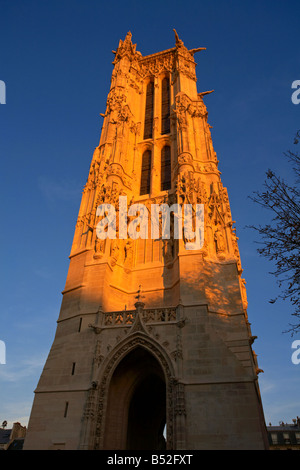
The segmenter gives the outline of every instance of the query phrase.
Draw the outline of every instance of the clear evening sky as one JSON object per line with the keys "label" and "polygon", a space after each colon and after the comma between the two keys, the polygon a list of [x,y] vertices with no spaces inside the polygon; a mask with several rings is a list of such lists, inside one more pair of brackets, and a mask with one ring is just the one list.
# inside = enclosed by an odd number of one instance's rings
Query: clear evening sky
{"label": "clear evening sky", "polygon": [[299,414],[300,365],[292,364],[292,341],[300,339],[300,334],[293,338],[283,332],[291,321],[292,306],[288,302],[268,303],[277,295],[278,287],[270,273],[272,265],[256,253],[258,236],[245,226],[267,222],[271,215],[253,203],[248,197],[253,191],[262,189],[265,173],[269,167],[286,179],[294,177],[283,153],[289,149],[294,150],[293,138],[300,125],[300,106],[292,103],[292,82],[300,79],[299,28],[300,0],[186,1],[154,0],[150,1],[54,0],[1,0],[0,5],[1,28],[0,79],[6,84],[6,104],[0,105],[1,207],[1,293],[0,338],[6,344],[6,364],[0,364],[0,423],[6,419],[9,427],[15,420],[27,425],[36,385],[54,337],[69,261],[69,255],[83,187],[86,181],[94,148],[99,144],[102,120],[98,113],[104,113],[114,58],[112,52],[130,29],[138,50],[144,55],[174,47],[174,27],[188,48],[207,47],[206,51],[196,53],[198,91],[216,90],[204,98],[208,109],[214,147],[217,153],[223,183],[228,189],[232,213],[236,224],[249,304],[248,313],[253,335],[258,337],[253,346],[262,372],[259,377],[266,422],[276,424],[281,420],[289,422]]}

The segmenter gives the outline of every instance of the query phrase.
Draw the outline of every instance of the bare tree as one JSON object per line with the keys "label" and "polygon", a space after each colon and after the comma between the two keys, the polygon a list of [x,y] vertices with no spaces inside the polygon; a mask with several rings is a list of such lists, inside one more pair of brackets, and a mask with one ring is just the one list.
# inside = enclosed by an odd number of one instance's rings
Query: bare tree
{"label": "bare tree", "polygon": [[[263,226],[249,226],[258,232],[261,240],[258,242],[261,246],[257,251],[261,255],[274,262],[275,266],[275,270],[271,273],[276,277],[279,287],[279,295],[274,299],[269,300],[274,304],[278,298],[288,300],[292,303],[294,310],[292,314],[296,319],[296,323],[289,324],[289,328],[286,332],[291,333],[291,337],[300,330],[300,192],[299,188],[300,176],[300,156],[295,152],[289,151],[283,154],[292,166],[296,180],[289,184],[282,178],[269,169],[266,173],[266,178],[263,186],[264,190],[261,192],[255,192],[250,197],[253,201],[271,212],[273,217],[269,223]],[[300,131],[297,131],[294,141],[294,145],[298,144],[300,140]]]}

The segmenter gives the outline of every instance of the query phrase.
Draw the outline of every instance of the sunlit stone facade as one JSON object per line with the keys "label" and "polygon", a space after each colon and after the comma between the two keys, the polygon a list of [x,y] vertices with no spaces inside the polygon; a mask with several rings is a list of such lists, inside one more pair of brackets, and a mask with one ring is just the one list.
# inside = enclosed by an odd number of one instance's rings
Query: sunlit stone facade
{"label": "sunlit stone facade", "polygon": [[[37,387],[24,449],[264,449],[267,445],[266,431],[258,383],[259,370],[252,344],[254,340],[247,317],[247,299],[236,235],[226,188],[222,185],[216,152],[213,147],[204,98],[209,92],[197,92],[194,55],[202,48],[188,50],[175,32],[175,47],[146,56],[137,51],[129,33],[114,52],[113,70],[99,146],[95,149],[83,194],[70,255],[70,263],[55,338]],[[119,196],[127,196],[128,208],[133,204],[143,203],[150,212],[151,204],[204,204],[204,243],[200,250],[187,250],[185,235],[178,239],[151,238],[149,223],[149,237],[144,239],[119,238],[120,226],[116,224],[116,239],[100,240],[97,236],[97,207],[102,204],[112,204],[119,216]]]}

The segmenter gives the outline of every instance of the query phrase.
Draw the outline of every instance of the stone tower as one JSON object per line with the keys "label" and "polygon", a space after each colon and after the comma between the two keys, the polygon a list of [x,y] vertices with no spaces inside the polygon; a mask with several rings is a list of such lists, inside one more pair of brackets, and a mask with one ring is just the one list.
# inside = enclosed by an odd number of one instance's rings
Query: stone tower
{"label": "stone tower", "polygon": [[[188,50],[175,32],[175,47],[146,56],[137,51],[129,33],[114,52],[113,70],[99,146],[95,149],[83,194],[70,255],[70,263],[55,338],[37,387],[24,449],[177,449],[263,449],[267,447],[266,432],[258,382],[259,370],[252,344],[254,340],[247,317],[247,299],[236,235],[226,188],[222,185],[203,98],[208,92],[197,92],[194,54],[204,48]],[[150,216],[152,204],[204,205],[204,241],[198,249],[187,249],[187,235],[174,236],[175,216],[158,218],[158,230],[167,219],[171,228],[171,238],[150,236],[150,223],[142,228],[142,220],[130,213],[130,207],[139,202]],[[111,204],[116,214],[115,237],[100,238],[96,229],[103,218],[96,209],[102,204]],[[136,237],[129,237],[126,228],[137,219]]]}

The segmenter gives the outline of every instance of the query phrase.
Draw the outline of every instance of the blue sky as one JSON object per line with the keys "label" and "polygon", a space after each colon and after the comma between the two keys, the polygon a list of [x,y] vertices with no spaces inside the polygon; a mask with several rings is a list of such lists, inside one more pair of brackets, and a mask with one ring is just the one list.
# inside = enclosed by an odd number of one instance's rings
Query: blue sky
{"label": "blue sky", "polygon": [[249,303],[248,313],[253,335],[259,336],[254,345],[260,367],[265,372],[259,376],[266,421],[276,425],[280,419],[289,422],[299,414],[300,365],[291,363],[292,341],[300,338],[282,334],[291,320],[292,306],[283,302],[271,305],[268,300],[275,297],[278,289],[275,279],[269,273],[273,267],[256,253],[256,234],[245,226],[270,221],[270,215],[248,199],[253,191],[262,189],[265,172],[269,167],[285,178],[293,176],[282,152],[293,148],[293,138],[300,125],[300,106],[291,103],[292,81],[300,80],[299,31],[300,2],[296,1],[261,0],[227,1],[223,0],[197,1],[150,1],[40,0],[0,0],[0,79],[6,83],[6,105],[0,105],[0,174],[2,230],[0,234],[1,252],[1,288],[0,339],[6,343],[6,364],[0,364],[0,421],[27,423],[37,382],[54,337],[69,261],[69,255],[83,187],[86,181],[93,152],[99,142],[102,122],[99,113],[104,113],[112,69],[113,51],[130,29],[138,51],[145,55],[175,46],[173,27],[188,48],[204,47],[208,50],[196,54],[198,91],[216,90],[205,98],[223,184],[227,187],[233,216],[236,226]]}

